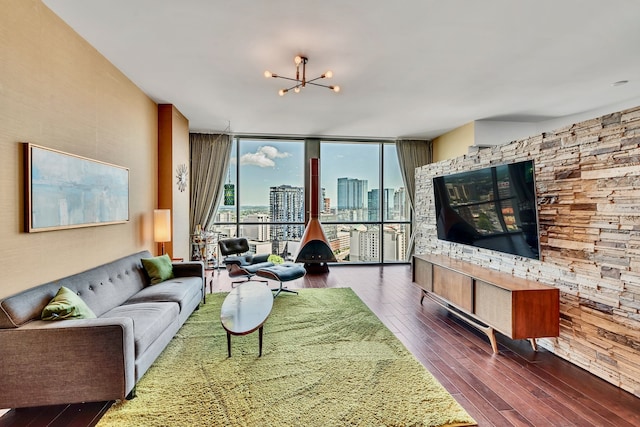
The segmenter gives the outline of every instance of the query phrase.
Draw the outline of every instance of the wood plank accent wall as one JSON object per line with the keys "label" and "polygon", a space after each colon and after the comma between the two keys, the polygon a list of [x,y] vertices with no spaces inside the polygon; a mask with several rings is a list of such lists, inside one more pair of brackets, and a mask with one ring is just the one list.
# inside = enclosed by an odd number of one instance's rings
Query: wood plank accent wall
{"label": "wood plank accent wall", "polygon": [[[418,168],[416,172],[416,253],[442,254],[559,288],[561,295],[560,319],[561,329],[559,338],[538,340],[541,346],[623,389],[640,397],[640,208],[640,106],[507,144],[478,150],[467,155]],[[499,164],[528,160],[534,159],[540,228],[541,260],[534,260],[438,240],[433,195],[432,177]]]}

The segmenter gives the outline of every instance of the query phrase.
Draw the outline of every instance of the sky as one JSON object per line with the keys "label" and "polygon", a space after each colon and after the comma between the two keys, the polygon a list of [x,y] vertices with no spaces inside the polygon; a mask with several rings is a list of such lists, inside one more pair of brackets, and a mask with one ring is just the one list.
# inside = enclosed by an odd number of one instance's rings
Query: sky
{"label": "sky", "polygon": [[[304,187],[304,144],[298,141],[258,140],[254,141],[243,139],[241,143],[240,161],[241,173],[241,194],[239,194],[241,205],[269,205],[269,187],[283,185]],[[368,189],[378,188],[379,178],[379,144],[345,143],[328,143],[322,142],[321,147],[320,174],[321,186],[325,188],[325,195],[331,199],[331,206],[335,207],[337,203],[337,180],[344,177],[368,180]],[[395,146],[389,145],[384,148],[385,164],[385,180],[384,187],[397,189],[403,186],[395,152]],[[230,167],[230,180],[234,183],[237,158],[234,151]]]}

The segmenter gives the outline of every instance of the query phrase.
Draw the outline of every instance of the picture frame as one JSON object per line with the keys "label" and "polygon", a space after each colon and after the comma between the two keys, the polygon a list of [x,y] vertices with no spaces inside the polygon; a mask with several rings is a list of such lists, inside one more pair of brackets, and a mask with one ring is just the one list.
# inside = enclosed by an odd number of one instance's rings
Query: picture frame
{"label": "picture frame", "polygon": [[25,232],[38,232],[125,223],[129,221],[129,169],[127,168],[30,143],[23,143],[25,154]]}

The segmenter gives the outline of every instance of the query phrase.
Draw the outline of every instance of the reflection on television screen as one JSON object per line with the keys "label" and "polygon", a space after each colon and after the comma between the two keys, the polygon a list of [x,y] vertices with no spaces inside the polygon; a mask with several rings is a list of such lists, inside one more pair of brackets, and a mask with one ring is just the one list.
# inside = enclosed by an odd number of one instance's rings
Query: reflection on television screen
{"label": "reflection on television screen", "polygon": [[438,238],[443,240],[485,248],[521,256],[538,259],[539,252],[537,210],[533,160],[529,160],[443,176],[433,178]]}

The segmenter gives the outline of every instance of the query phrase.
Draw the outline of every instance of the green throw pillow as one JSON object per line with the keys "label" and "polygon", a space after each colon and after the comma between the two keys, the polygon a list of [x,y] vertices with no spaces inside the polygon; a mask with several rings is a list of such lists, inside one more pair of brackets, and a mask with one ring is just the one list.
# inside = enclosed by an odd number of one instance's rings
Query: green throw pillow
{"label": "green throw pillow", "polygon": [[92,318],[96,318],[96,316],[93,312],[79,296],[71,290],[63,286],[58,291],[56,295],[47,305],[43,310],[41,316],[41,320],[85,319]]}
{"label": "green throw pillow", "polygon": [[166,253],[165,255],[149,258],[144,258],[141,260],[144,267],[151,280],[151,284],[156,284],[174,277],[172,262],[169,256]]}

